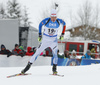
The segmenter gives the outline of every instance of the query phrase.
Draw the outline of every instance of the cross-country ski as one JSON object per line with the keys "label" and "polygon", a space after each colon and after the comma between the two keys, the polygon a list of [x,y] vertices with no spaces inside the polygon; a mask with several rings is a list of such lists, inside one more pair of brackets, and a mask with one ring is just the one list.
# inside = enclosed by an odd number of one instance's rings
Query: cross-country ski
{"label": "cross-country ski", "polygon": [[16,74],[8,76],[6,77],[9,78],[13,77],[22,76],[31,75],[31,73],[27,73],[23,74],[21,73],[17,73],[19,74]]}
{"label": "cross-country ski", "polygon": [[54,76],[64,77],[64,75],[58,74],[48,74]]}

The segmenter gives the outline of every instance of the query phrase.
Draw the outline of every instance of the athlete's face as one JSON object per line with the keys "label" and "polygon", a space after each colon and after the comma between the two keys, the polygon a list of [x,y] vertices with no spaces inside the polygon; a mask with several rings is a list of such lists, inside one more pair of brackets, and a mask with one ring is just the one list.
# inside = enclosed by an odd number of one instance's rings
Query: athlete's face
{"label": "athlete's face", "polygon": [[52,17],[51,15],[51,21],[54,22],[55,22],[57,17]]}

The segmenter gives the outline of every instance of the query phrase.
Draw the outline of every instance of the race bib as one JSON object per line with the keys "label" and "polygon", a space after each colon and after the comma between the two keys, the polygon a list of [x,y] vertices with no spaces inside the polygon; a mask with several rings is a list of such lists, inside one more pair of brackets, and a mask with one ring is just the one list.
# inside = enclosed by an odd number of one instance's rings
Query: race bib
{"label": "race bib", "polygon": [[48,31],[49,36],[50,35],[54,35],[56,31],[55,29],[49,28]]}
{"label": "race bib", "polygon": [[58,29],[56,28],[57,29],[51,28],[45,28],[44,31],[45,34],[50,36],[54,36],[57,35]]}

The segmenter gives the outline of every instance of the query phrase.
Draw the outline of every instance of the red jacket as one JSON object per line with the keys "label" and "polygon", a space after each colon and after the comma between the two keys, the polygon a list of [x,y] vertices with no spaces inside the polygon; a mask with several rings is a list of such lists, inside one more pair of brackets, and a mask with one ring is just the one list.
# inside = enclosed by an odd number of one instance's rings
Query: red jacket
{"label": "red jacket", "polygon": [[13,49],[12,52],[15,56],[16,55],[23,54],[22,50],[18,49]]}
{"label": "red jacket", "polygon": [[26,55],[31,56],[35,53],[31,51],[32,48],[31,47],[27,47],[27,50]]}

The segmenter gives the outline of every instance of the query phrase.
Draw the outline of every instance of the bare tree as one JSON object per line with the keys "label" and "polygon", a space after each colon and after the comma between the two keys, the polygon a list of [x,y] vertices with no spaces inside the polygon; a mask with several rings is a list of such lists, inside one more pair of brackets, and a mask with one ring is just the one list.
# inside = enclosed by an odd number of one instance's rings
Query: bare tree
{"label": "bare tree", "polygon": [[[81,31],[80,29],[81,35],[82,38],[83,36],[85,40],[88,39],[97,39],[98,35],[96,37],[96,34],[100,34],[96,31],[98,27],[99,22],[98,24],[99,14],[100,16],[99,12],[99,8],[98,7],[96,8],[93,8],[92,4],[90,2],[86,1],[80,8],[77,13],[77,17],[75,17],[75,19],[78,25],[79,24],[81,27]],[[95,12],[94,13],[94,9],[97,11]],[[77,34],[76,35],[77,37]]]}
{"label": "bare tree", "polygon": [[82,37],[84,37],[85,41],[88,37],[88,33],[86,33],[92,31],[89,29],[90,23],[91,13],[92,15],[91,10],[92,8],[89,2],[85,2],[85,4],[79,9],[78,14],[79,18],[79,22],[82,26],[82,31],[81,29],[82,33]]}
{"label": "bare tree", "polygon": [[[100,9],[98,4],[96,4],[96,9],[94,11],[94,23],[95,29],[93,30],[95,30],[99,27],[100,17],[100,10],[99,12]],[[95,31],[94,35],[95,34],[97,40],[100,40],[100,36],[99,38],[100,35],[100,32],[96,33]]]}

